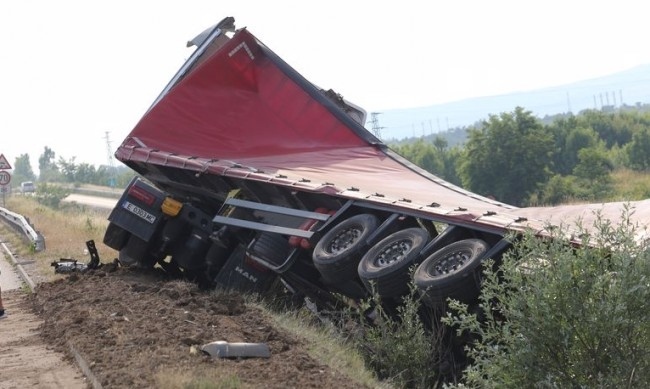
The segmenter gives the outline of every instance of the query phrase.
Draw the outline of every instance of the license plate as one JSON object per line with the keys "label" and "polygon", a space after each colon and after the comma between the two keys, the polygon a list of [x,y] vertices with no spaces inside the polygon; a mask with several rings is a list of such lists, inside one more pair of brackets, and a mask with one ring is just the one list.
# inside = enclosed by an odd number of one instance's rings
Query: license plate
{"label": "license plate", "polygon": [[149,223],[152,224],[156,221],[156,216],[153,215],[139,207],[127,201],[121,204],[123,208],[139,217],[143,219]]}

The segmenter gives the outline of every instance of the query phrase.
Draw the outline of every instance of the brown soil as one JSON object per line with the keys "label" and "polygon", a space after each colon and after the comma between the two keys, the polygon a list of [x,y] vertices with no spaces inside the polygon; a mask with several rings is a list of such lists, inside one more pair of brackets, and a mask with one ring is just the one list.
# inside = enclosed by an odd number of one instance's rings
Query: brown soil
{"label": "brown soil", "polygon": [[[31,310],[41,319],[40,334],[47,344],[72,361],[73,349],[88,363],[91,373],[104,388],[158,388],[183,386],[193,377],[215,377],[212,382],[234,377],[234,383],[213,387],[274,388],[356,388],[365,387],[345,375],[313,359],[307,352],[307,345],[305,341],[275,326],[270,318],[253,305],[245,303],[242,295],[200,291],[194,284],[178,281],[169,281],[156,273],[124,268],[109,264],[95,270],[71,274],[57,281],[39,283],[34,292],[23,303],[21,310]],[[211,357],[197,350],[197,346],[220,340],[235,342],[267,343],[271,352],[271,358],[220,359]]]}

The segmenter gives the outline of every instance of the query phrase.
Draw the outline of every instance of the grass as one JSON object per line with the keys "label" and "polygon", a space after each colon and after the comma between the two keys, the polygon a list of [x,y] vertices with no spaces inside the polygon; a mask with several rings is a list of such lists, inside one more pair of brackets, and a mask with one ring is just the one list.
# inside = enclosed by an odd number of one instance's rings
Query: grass
{"label": "grass", "polygon": [[302,339],[308,340],[307,350],[310,356],[321,363],[354,378],[357,382],[368,387],[379,388],[390,388],[389,384],[380,382],[372,372],[367,368],[362,354],[349,344],[338,329],[333,326],[328,326],[321,324],[313,324],[314,317],[312,313],[299,310],[280,313],[276,310],[269,308],[262,302],[249,301],[248,304],[255,304],[264,310],[276,325],[296,335]]}
{"label": "grass", "polygon": [[197,367],[190,370],[183,370],[179,369],[173,370],[162,370],[155,374],[156,387],[160,389],[175,389],[179,388],[188,389],[243,389],[252,387],[243,383],[238,376],[226,367],[218,366],[211,366],[209,367]]}
{"label": "grass", "polygon": [[39,252],[33,253],[27,242],[21,240],[19,234],[4,235],[4,231],[14,230],[3,223],[3,234],[12,245],[17,254],[24,256],[28,255],[37,261],[40,273],[44,275],[50,275],[49,279],[53,280],[61,276],[55,274],[51,266],[51,262],[61,259],[75,259],[85,263],[89,262],[90,257],[87,252],[86,242],[94,239],[101,261],[105,263],[110,261],[117,256],[117,252],[102,244],[103,236],[107,223],[108,210],[94,210],[74,204],[64,204],[57,210],[46,207],[38,203],[33,197],[25,196],[11,196],[6,199],[6,208],[26,217],[35,229],[44,236],[46,250]]}
{"label": "grass", "polygon": [[632,201],[650,198],[650,175],[646,172],[639,172],[627,169],[620,169],[613,172],[611,175],[614,190],[611,197],[608,201]]}

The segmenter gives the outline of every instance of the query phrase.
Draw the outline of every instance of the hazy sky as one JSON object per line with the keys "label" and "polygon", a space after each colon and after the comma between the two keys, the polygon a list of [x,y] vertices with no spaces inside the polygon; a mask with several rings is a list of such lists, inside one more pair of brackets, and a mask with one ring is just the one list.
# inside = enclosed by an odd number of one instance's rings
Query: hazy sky
{"label": "hazy sky", "polygon": [[261,0],[205,1],[129,0],[97,1],[87,0],[24,0],[0,2],[0,150],[12,165],[19,154],[29,153],[34,170],[46,145],[56,152],[57,157],[95,164],[108,163],[107,131],[114,151],[191,52],[184,43],[226,16],[234,16],[238,28],[245,27],[309,80],[324,88],[331,88],[369,112],[431,105],[471,97],[494,95],[540,88],[591,78],[650,63],[648,8],[646,1],[494,0],[315,1]]}

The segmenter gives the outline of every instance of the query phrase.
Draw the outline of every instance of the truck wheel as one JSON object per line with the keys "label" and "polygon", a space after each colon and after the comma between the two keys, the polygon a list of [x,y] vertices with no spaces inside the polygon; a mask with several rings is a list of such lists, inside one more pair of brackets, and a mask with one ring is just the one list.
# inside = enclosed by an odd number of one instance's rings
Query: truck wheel
{"label": "truck wheel", "polygon": [[120,250],[118,254],[118,259],[121,266],[125,267],[129,267],[133,266],[137,264],[137,259],[133,258],[126,253],[126,250]]}
{"label": "truck wheel", "polygon": [[418,227],[401,230],[394,233],[385,238],[371,248],[363,257],[358,266],[358,274],[367,289],[372,292],[373,288],[381,297],[397,297],[408,293],[409,289],[410,275],[409,267],[418,261],[420,252],[428,242],[429,236],[427,231]]}
{"label": "truck wheel", "polygon": [[146,254],[145,256],[138,259],[130,256],[125,250],[120,250],[118,254],[118,260],[121,266],[126,267],[135,267],[145,269],[150,269],[154,267],[156,263],[156,259],[152,256]]}
{"label": "truck wheel", "polygon": [[371,214],[359,214],[345,220],[334,227],[321,238],[316,245],[313,252],[313,262],[325,281],[331,283],[344,282],[357,277],[357,267],[362,253],[367,247],[367,238],[376,229],[379,222],[378,218]]}
{"label": "truck wheel", "polygon": [[135,266],[142,268],[152,268],[157,262],[153,255],[148,252],[148,243],[133,235],[131,235],[126,244],[119,252],[118,259],[121,265],[125,267]]}
{"label": "truck wheel", "polygon": [[112,248],[119,251],[125,246],[129,239],[130,233],[122,228],[113,223],[109,223],[105,232],[103,240],[103,243]]}
{"label": "truck wheel", "polygon": [[415,285],[423,292],[423,300],[428,306],[437,307],[444,305],[446,299],[450,297],[467,303],[478,296],[480,284],[477,272],[483,255],[489,247],[482,239],[466,239],[449,244],[431,255],[422,262],[414,274]]}

